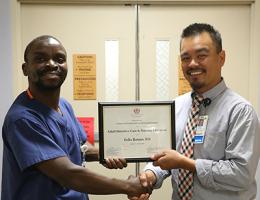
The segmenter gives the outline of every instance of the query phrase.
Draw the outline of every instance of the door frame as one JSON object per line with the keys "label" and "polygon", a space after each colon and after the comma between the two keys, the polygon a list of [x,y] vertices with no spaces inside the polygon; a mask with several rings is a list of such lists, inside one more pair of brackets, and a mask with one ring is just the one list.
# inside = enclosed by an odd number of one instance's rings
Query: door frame
{"label": "door frame", "polygon": [[[250,27],[251,36],[250,39],[250,53],[249,74],[249,100],[258,112],[260,115],[260,83],[259,79],[260,75],[260,60],[258,59],[260,54],[260,37],[258,37],[260,34],[260,0],[192,0],[144,0],[140,1],[132,0],[12,0],[11,5],[12,20],[11,24],[13,44],[9,44],[12,46],[13,58],[13,71],[20,70],[22,62],[23,55],[21,55],[22,44],[21,37],[21,21],[20,17],[22,4],[71,4],[75,5],[80,4],[111,5],[120,4],[139,4],[174,5],[250,5],[251,10]],[[17,86],[13,92],[14,97],[25,88],[20,88],[22,84],[21,78],[13,78],[13,85]]]}

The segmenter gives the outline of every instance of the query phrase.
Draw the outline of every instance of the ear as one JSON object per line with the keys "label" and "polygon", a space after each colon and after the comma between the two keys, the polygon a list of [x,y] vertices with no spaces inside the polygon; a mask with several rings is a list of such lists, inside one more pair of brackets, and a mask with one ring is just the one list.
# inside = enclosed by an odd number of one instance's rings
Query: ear
{"label": "ear", "polygon": [[27,63],[23,63],[22,66],[22,68],[24,76],[28,76]]}
{"label": "ear", "polygon": [[225,61],[225,52],[223,49],[219,54],[219,65],[222,67],[224,65]]}

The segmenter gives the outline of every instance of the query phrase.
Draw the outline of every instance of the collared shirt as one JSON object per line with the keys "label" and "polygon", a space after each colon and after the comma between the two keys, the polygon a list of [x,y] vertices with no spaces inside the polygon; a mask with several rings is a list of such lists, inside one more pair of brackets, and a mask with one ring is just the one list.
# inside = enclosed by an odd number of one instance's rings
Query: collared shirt
{"label": "collared shirt", "polygon": [[[227,87],[223,79],[219,84],[210,90],[203,94],[203,98],[210,98],[211,102],[209,106],[201,105],[200,110],[200,115],[208,115],[208,121],[204,143],[200,144],[194,144],[194,155],[196,171],[194,175],[194,181],[193,200],[250,200],[255,198],[256,194],[256,187],[255,174],[259,158],[260,152],[257,144],[260,140],[260,127],[258,118],[251,104]],[[176,98],[175,103],[176,137],[176,148],[179,152],[192,101],[190,92]],[[158,167],[153,166],[149,163],[144,170],[150,169],[156,174],[157,180],[155,188],[159,188],[165,178],[172,175],[172,188],[173,186],[172,200],[180,200],[177,192],[178,180],[178,169],[174,169],[170,171],[166,170],[162,170]]]}

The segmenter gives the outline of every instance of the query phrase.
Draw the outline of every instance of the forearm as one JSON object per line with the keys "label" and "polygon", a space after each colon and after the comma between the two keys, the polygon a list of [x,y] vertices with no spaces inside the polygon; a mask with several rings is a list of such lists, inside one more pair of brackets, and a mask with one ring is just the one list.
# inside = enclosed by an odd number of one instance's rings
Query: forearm
{"label": "forearm", "polygon": [[249,170],[248,165],[244,165],[233,160],[222,160],[216,161],[201,159],[196,160],[197,175],[199,180],[202,185],[207,188],[211,188],[217,190],[241,191],[247,189],[254,181],[256,166],[250,169]]}
{"label": "forearm", "polygon": [[127,194],[129,190],[129,187],[127,181],[113,178],[109,178],[101,175],[99,175],[85,168],[79,167],[77,167],[70,170],[69,175],[68,174],[61,179],[60,178],[61,182],[60,184],[66,187],[82,192],[86,192],[90,194],[119,194],[119,193],[123,194]]}
{"label": "forearm", "polygon": [[50,160],[48,160],[38,164],[36,167],[39,170],[50,178],[54,180],[61,185],[65,187],[70,188],[82,192],[86,192],[92,194],[116,194],[118,193],[130,195],[130,196],[139,195],[145,191],[145,189],[141,187],[141,185],[138,178],[133,178],[129,180],[121,180],[113,178],[109,178],[105,176],[97,174],[83,167],[74,164],[66,157],[60,157]]}
{"label": "forearm", "polygon": [[188,170],[194,173],[196,173],[195,160],[192,159],[184,156],[180,156],[182,157],[180,159],[182,160],[178,163],[180,163],[180,167],[179,168]]}

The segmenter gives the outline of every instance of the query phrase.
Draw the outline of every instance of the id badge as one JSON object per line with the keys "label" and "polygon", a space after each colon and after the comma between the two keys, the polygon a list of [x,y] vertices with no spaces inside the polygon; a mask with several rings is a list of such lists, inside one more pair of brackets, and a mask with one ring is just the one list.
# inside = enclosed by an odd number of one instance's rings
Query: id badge
{"label": "id badge", "polygon": [[204,142],[205,134],[207,126],[208,120],[208,115],[202,115],[204,116],[199,116],[198,123],[196,129],[196,134],[193,139],[194,143],[197,144],[202,144]]}

